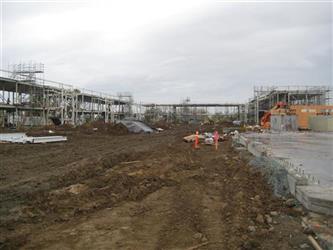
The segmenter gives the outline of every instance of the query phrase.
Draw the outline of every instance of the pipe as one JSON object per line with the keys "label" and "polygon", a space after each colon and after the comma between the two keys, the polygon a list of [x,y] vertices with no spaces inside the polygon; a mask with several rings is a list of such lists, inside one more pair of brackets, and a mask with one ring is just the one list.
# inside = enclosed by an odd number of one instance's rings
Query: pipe
{"label": "pipe", "polygon": [[323,250],[319,245],[315,239],[314,240],[313,236],[309,235],[308,238],[313,246],[316,250]]}

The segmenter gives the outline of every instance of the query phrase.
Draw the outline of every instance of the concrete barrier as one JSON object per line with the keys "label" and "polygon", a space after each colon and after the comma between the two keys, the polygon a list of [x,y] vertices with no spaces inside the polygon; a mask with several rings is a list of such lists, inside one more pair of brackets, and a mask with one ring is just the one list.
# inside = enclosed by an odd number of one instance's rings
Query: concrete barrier
{"label": "concrete barrier", "polygon": [[333,216],[333,187],[329,188],[325,188],[320,186],[296,186],[296,196],[297,200],[301,202],[307,209],[317,212]]}

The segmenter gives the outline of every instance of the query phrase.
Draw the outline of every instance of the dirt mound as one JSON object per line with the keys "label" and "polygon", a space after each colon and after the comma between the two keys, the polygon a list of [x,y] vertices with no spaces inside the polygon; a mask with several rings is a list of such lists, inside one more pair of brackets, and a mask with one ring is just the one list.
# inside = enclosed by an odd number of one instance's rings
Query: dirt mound
{"label": "dirt mound", "polygon": [[170,129],[175,127],[175,125],[171,123],[169,123],[165,121],[157,121],[159,122],[152,123],[148,123],[149,126],[155,129],[160,128],[164,129],[165,130]]}
{"label": "dirt mound", "polygon": [[115,135],[124,135],[129,134],[129,132],[127,128],[122,124],[120,123],[116,123],[118,124],[114,124],[110,126],[110,125],[108,126],[106,131],[110,134]]}
{"label": "dirt mound", "polygon": [[273,249],[298,249],[307,239],[302,230],[299,217],[288,212],[283,201],[272,196],[271,190],[262,174],[248,165],[232,148],[230,141],[222,142],[217,151],[211,147],[203,145],[198,150],[194,150],[191,145],[182,142],[183,134],[196,128],[184,127],[148,135],[139,134],[135,135],[113,136],[113,131],[118,133],[124,128],[102,123],[95,123],[76,128],[70,141],[62,145],[58,144],[32,145],[28,147],[12,144],[4,144],[0,156],[2,162],[0,192],[0,248],[9,249],[158,249]]}
{"label": "dirt mound", "polygon": [[125,135],[129,133],[128,129],[122,124],[118,123],[117,124],[111,123],[106,123],[103,121],[93,121],[95,122],[86,123],[82,125],[77,127],[77,130],[81,132],[90,134],[95,133],[101,133],[113,135]]}
{"label": "dirt mound", "polygon": [[75,129],[72,125],[66,124],[60,126],[50,125],[44,126],[26,127],[22,127],[16,131],[21,132],[27,132],[25,133],[29,136],[43,136],[62,135],[67,135],[72,134]]}

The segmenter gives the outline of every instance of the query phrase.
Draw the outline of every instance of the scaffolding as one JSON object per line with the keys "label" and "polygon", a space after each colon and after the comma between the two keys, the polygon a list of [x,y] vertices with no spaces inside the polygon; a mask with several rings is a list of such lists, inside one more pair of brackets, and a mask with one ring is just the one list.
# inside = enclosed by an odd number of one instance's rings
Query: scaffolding
{"label": "scaffolding", "polygon": [[200,122],[214,119],[232,121],[236,120],[251,124],[258,124],[262,115],[273,107],[279,102],[284,102],[288,105],[332,105],[331,86],[302,86],[298,85],[284,86],[255,86],[253,98],[247,103],[191,103],[189,97],[177,104],[173,103],[167,104],[142,104],[134,103],[131,93],[123,92],[116,95],[110,95],[103,93],[75,87],[71,85],[44,79],[44,64],[34,62],[11,65],[10,70],[0,70],[0,126],[41,125],[47,125],[52,123],[79,125],[89,121],[100,120],[107,122],[129,118],[134,119],[156,121],[163,120],[169,122]]}
{"label": "scaffolding", "polygon": [[113,122],[117,119],[122,119],[131,116],[131,104],[133,100],[132,96],[128,93],[117,97],[103,93],[75,87],[71,85],[48,80],[38,76],[44,73],[44,65],[40,64],[19,64],[11,68],[15,71],[0,70],[0,122],[1,126],[24,126],[47,125],[55,121],[61,124],[67,124],[78,125],[89,121],[98,120],[103,120],[106,122]]}
{"label": "scaffolding", "polygon": [[264,113],[268,111],[273,107],[279,102],[283,102],[289,105],[328,105],[332,103],[331,90],[331,86],[311,86],[292,85],[288,86],[254,86],[254,94],[253,98],[251,98],[246,106],[248,119],[249,122],[255,124],[259,124],[260,119]]}
{"label": "scaffolding", "polygon": [[144,104],[142,105],[145,109],[144,115],[146,120],[150,122],[154,122],[162,120],[168,122],[183,122],[187,123],[196,122],[203,122],[209,120],[218,120],[231,121],[238,120],[244,122],[246,122],[245,104],[237,103],[190,103],[190,99],[187,98],[180,103],[176,104]]}
{"label": "scaffolding", "polygon": [[8,71],[12,72],[11,74],[11,78],[19,80],[22,80],[30,83],[33,84],[37,82],[37,78],[40,79],[44,79],[44,64],[30,61],[31,62],[26,62],[17,64],[13,64],[8,66]]}

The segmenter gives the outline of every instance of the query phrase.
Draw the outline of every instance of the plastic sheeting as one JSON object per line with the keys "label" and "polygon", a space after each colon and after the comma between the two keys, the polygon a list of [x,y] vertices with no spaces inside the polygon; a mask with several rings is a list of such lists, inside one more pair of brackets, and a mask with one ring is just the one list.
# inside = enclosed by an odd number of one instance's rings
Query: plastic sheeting
{"label": "plastic sheeting", "polygon": [[138,121],[123,120],[119,122],[124,125],[130,131],[128,132],[137,133],[153,133],[153,129],[149,127],[149,126],[142,122]]}
{"label": "plastic sheeting", "polygon": [[0,141],[4,142],[19,143],[24,143],[22,144],[29,143],[39,143],[58,142],[67,141],[67,137],[63,136],[52,136],[34,137],[30,137],[28,136],[24,133],[2,133],[4,134],[0,134]]}

